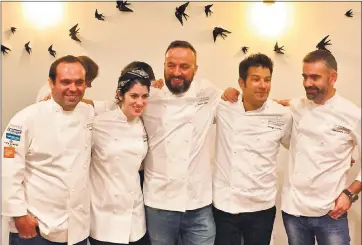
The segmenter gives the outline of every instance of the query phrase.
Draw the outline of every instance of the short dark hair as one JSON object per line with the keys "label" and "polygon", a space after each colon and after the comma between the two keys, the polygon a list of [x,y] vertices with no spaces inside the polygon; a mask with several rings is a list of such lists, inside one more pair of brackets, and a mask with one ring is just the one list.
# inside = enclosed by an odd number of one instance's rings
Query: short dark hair
{"label": "short dark hair", "polygon": [[274,66],[273,62],[267,55],[259,53],[255,54],[253,54],[249,56],[240,62],[239,67],[239,78],[243,79],[245,81],[247,80],[248,72],[249,67],[259,67],[268,68],[270,71],[271,76],[273,72],[273,66]]}
{"label": "short dark hair", "polygon": [[127,71],[139,68],[140,69],[144,70],[148,75],[150,79],[151,80],[155,80],[155,77],[154,72],[152,68],[148,63],[140,61],[136,61],[129,63],[126,67],[125,66],[121,72],[121,76],[125,74]]}
{"label": "short dark hair", "polygon": [[68,55],[60,58],[59,58],[52,63],[49,70],[49,78],[55,83],[56,78],[56,74],[57,66],[61,63],[77,63],[77,62],[81,64],[85,70],[86,74],[85,76],[87,77],[87,72],[88,74],[87,68],[84,64],[81,59],[72,55]]}
{"label": "short dark hair", "polygon": [[319,49],[308,53],[305,57],[304,56],[303,63],[311,63],[319,61],[324,61],[324,62],[328,68],[333,69],[336,71],[337,71],[337,62],[335,58],[330,51]]}
{"label": "short dark hair", "polygon": [[97,64],[90,57],[86,56],[78,56],[78,58],[82,61],[84,65],[87,69],[87,77],[86,75],[87,85],[89,87],[91,87],[91,84],[96,77],[97,77],[99,72],[99,68]]}
{"label": "short dark hair", "polygon": [[195,49],[189,42],[180,40],[176,40],[172,42],[171,42],[167,48],[165,53],[167,53],[170,49],[175,48],[183,48],[190,49],[194,54],[196,58],[197,53]]}

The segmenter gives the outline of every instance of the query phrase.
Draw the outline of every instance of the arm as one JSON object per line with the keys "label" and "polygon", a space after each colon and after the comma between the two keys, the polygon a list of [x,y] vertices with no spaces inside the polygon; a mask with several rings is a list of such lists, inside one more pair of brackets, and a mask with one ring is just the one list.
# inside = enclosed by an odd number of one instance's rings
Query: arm
{"label": "arm", "polygon": [[35,217],[28,215],[26,199],[25,198],[25,193],[23,184],[25,168],[25,156],[28,149],[30,140],[26,118],[25,111],[21,111],[12,119],[6,128],[2,137],[3,154],[2,157],[2,176],[3,190],[7,190],[3,192],[3,203],[2,215],[14,218],[16,227],[19,233],[20,237],[29,238],[36,236],[37,219]]}
{"label": "arm", "polygon": [[[346,194],[342,192],[336,200],[335,203],[335,207],[329,214],[332,218],[336,219],[338,218],[348,210],[349,210],[352,204],[349,198]],[[358,155],[359,161],[361,158],[361,119],[357,124],[355,129],[351,132],[354,139],[355,145],[358,149]],[[357,194],[360,193],[361,189],[361,170],[360,170],[356,178],[351,185],[346,188],[348,190],[353,194]]]}
{"label": "arm", "polygon": [[292,132],[293,120],[290,111],[288,117],[287,115],[286,123],[283,134],[283,136],[280,141],[284,148],[289,149],[290,141]]}

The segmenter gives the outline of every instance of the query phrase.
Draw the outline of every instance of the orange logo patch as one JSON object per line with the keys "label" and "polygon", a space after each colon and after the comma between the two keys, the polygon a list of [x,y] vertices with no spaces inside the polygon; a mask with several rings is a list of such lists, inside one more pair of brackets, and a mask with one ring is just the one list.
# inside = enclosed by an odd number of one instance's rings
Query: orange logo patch
{"label": "orange logo patch", "polygon": [[14,158],[15,156],[15,148],[13,147],[4,147],[4,153],[3,151],[4,158]]}

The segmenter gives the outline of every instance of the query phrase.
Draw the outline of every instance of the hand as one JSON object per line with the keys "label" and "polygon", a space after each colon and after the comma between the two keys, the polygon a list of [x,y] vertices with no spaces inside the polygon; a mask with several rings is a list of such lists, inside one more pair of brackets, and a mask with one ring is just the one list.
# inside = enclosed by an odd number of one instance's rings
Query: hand
{"label": "hand", "polygon": [[281,105],[286,106],[290,106],[290,99],[278,100],[280,99],[273,99],[273,101],[274,101]]}
{"label": "hand", "polygon": [[221,98],[222,100],[232,102],[230,103],[234,103],[238,101],[238,97],[240,93],[237,89],[229,87],[229,88],[226,89],[223,94]]}
{"label": "hand", "polygon": [[161,89],[164,85],[164,83],[163,79],[159,79],[157,80],[153,80],[151,83],[151,85],[152,87]]}
{"label": "hand", "polygon": [[30,215],[27,215],[19,217],[14,217],[15,222],[15,226],[17,229],[20,237],[23,238],[32,238],[36,236],[37,236],[36,228],[38,225],[38,219],[35,217]]}
{"label": "hand", "polygon": [[39,101],[46,101],[50,99],[51,99],[51,95],[50,94],[46,96],[41,100]]}
{"label": "hand", "polygon": [[328,213],[328,215],[334,219],[337,219],[345,213],[351,206],[351,202],[347,195],[343,193],[341,193],[337,199],[335,201],[335,206],[333,210]]}

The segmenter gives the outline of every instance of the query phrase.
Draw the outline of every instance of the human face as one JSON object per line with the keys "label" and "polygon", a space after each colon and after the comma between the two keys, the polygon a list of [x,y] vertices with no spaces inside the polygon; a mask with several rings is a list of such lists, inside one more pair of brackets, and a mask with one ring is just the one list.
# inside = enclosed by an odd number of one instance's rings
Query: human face
{"label": "human face", "polygon": [[334,70],[327,67],[324,61],[315,61],[317,62],[305,63],[303,65],[303,85],[306,91],[306,95],[308,99],[313,101],[316,103],[323,103],[331,97],[333,96],[334,90],[333,88],[337,78],[337,74]]}
{"label": "human face", "polygon": [[126,116],[128,120],[132,120],[142,115],[143,112],[148,103],[149,91],[147,86],[142,85],[139,83],[135,83],[121,98],[121,109]]}
{"label": "human face", "polygon": [[56,76],[55,81],[49,80],[49,82],[53,99],[66,111],[72,111],[82,99],[84,95],[87,86],[86,84],[85,75],[86,73],[84,67],[79,62],[71,63],[59,63],[56,69]]}
{"label": "human face", "polygon": [[177,48],[173,48],[169,50],[166,54],[164,66],[164,73],[165,81],[166,85],[171,92],[175,94],[180,94],[186,92],[189,88],[197,71],[196,58],[195,54],[193,53],[191,49],[178,47]]}
{"label": "human face", "polygon": [[248,68],[248,73],[246,81],[239,79],[239,84],[243,91],[243,100],[251,105],[257,106],[261,106],[268,98],[271,87],[271,76],[270,69],[265,67],[257,66],[259,67],[253,66]]}

